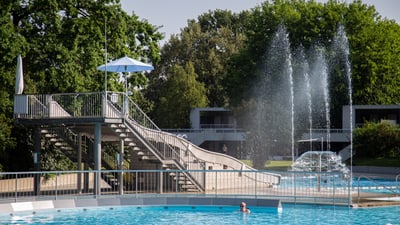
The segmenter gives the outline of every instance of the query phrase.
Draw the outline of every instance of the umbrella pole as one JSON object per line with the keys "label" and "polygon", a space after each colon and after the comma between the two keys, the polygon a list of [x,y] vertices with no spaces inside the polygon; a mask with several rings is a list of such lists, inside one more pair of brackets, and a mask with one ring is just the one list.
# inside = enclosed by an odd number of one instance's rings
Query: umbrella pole
{"label": "umbrella pole", "polygon": [[125,81],[125,89],[124,104],[124,117],[127,116],[128,116],[129,112],[128,96],[128,80],[127,82],[128,77],[128,73],[124,73]]}

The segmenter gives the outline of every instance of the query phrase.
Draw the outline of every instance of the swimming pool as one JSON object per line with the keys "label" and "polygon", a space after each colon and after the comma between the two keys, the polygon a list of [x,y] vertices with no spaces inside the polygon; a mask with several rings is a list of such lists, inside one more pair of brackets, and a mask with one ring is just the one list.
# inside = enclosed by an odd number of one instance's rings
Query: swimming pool
{"label": "swimming pool", "polygon": [[[385,193],[391,194],[392,192],[397,193],[400,191],[396,188],[400,187],[399,183],[395,179],[381,178],[365,178],[353,178],[352,183],[352,187],[354,191],[360,188],[360,191],[370,192]],[[285,188],[292,187],[294,180],[297,187],[308,188],[314,188],[318,186],[318,176],[299,176],[297,177],[282,177],[281,185],[276,188]],[[345,188],[351,185],[349,181],[340,177],[330,176],[321,176],[319,182],[319,186],[322,188],[332,188],[333,186],[339,188]]]}
{"label": "swimming pool", "polygon": [[45,210],[41,210],[33,212],[18,212],[10,214],[0,214],[0,224],[100,224],[104,225],[113,224],[216,224],[305,224],[391,224],[399,224],[400,207],[392,207],[353,209],[347,207],[293,204],[284,204],[281,210],[276,208],[268,207],[251,207],[251,214],[246,214],[238,212],[238,207],[230,206],[127,206],[105,207],[93,207],[69,209]]}

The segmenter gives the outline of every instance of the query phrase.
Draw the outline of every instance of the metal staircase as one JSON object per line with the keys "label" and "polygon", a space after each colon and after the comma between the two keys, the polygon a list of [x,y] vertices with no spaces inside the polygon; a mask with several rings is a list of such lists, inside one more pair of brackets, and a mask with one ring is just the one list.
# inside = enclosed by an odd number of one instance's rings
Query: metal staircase
{"label": "metal staircase", "polygon": [[[162,135],[170,135],[158,130],[153,130],[140,126],[133,121],[128,119],[123,122],[125,123],[115,124],[110,124],[109,127],[121,138],[125,141],[126,146],[130,147],[132,154],[135,154],[138,159],[143,161],[147,161],[151,163],[161,163],[164,170],[180,170],[184,171],[192,169],[203,169],[205,167],[193,166],[192,163],[200,164],[203,161],[196,157],[190,152],[185,153],[185,155],[180,156],[181,149],[162,141],[166,137]],[[198,181],[199,177],[197,172],[186,172],[178,173],[172,172],[168,174],[175,179],[173,180],[178,180],[179,188],[188,191],[204,191],[204,183]],[[204,179],[201,176],[200,181]]]}
{"label": "metal staircase", "polygon": [[[96,143],[92,143],[97,155],[102,155],[101,160],[105,166],[114,160],[107,160],[105,151],[101,151],[101,142],[120,143],[121,150],[122,146],[128,152],[130,163],[129,169],[144,169],[134,167],[136,163],[132,163],[132,159],[157,165],[157,169],[172,171],[168,174],[178,185],[180,190],[189,191],[204,191],[213,189],[212,183],[216,180],[209,180],[205,170],[223,170],[254,171],[256,170],[247,166],[241,161],[228,155],[205,150],[176,135],[162,131],[147,116],[125,93],[109,92],[97,92],[95,93],[76,93],[41,95],[30,95],[18,96],[15,103],[14,116],[16,123],[46,127],[62,127],[66,129],[49,132],[42,131],[53,143],[68,152],[73,153],[77,146],[76,138],[78,133],[85,135]],[[233,178],[249,182],[257,181],[268,186],[279,185],[281,175],[263,172],[255,176],[251,172],[243,176],[240,172]],[[101,166],[97,158],[93,157],[94,161],[97,159],[95,167]],[[115,166],[111,166],[110,169],[120,169]]]}
{"label": "metal staircase", "polygon": [[[77,158],[78,158],[77,150],[79,145],[79,137],[74,131],[67,127],[63,126],[59,126],[55,127],[44,127],[41,131],[43,137],[51,143],[73,162],[78,162]],[[86,136],[82,136],[83,142],[81,160],[82,163],[86,163],[89,168],[94,168],[92,160],[90,160],[93,153],[92,151],[94,142],[90,137]],[[102,164],[106,170],[117,170],[117,164],[113,161],[111,156],[110,156],[104,151],[102,159]],[[118,184],[118,180],[115,174],[111,173],[102,173],[102,179],[109,184],[112,188],[116,188]]]}

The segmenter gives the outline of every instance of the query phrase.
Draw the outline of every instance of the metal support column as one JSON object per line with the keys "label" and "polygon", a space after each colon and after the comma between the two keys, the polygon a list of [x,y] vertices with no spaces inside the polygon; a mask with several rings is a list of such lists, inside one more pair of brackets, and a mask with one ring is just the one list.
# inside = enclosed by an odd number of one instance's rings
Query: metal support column
{"label": "metal support column", "polygon": [[94,161],[95,165],[94,168],[95,172],[94,177],[95,175],[94,184],[94,194],[96,195],[100,195],[101,193],[101,146],[101,123],[96,123],[95,125],[95,129],[94,134],[95,132],[94,141]]}
{"label": "metal support column", "polygon": [[121,139],[120,144],[120,149],[118,159],[118,167],[121,172],[120,171],[118,179],[119,189],[119,194],[121,195],[123,194],[124,180],[123,178],[124,174],[122,170],[124,169],[124,141],[125,140]]}
{"label": "metal support column", "polygon": [[34,195],[36,196],[40,195],[40,174],[41,173],[37,172],[41,170],[41,165],[40,167],[41,162],[40,158],[41,144],[41,131],[40,127],[35,127],[34,132],[34,151],[33,156],[34,164],[34,168],[37,173],[34,174]]}
{"label": "metal support column", "polygon": [[82,171],[82,137],[81,133],[78,133],[78,141],[77,158],[77,169],[79,172],[77,174],[77,191],[78,193],[82,193],[82,173],[79,171]]}

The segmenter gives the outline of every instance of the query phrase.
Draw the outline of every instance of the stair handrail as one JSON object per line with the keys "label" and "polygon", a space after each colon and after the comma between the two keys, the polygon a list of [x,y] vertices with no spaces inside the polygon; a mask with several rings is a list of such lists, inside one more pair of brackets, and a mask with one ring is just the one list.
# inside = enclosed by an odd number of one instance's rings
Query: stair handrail
{"label": "stair handrail", "polygon": [[[162,162],[168,160],[165,156],[165,154],[160,154],[162,150],[152,144],[148,132],[161,133],[163,132],[144,127],[134,121],[135,120],[128,119],[124,122],[130,130],[138,137],[143,144],[147,145],[148,149]],[[200,173],[193,174],[195,173],[189,171],[189,172],[185,173],[187,178],[199,189],[203,191],[205,186],[204,179],[205,174],[203,172],[200,176],[195,176]],[[178,155],[174,149],[168,144],[165,144],[172,153],[171,155],[175,157],[168,159],[175,163],[175,166],[181,170],[187,170],[187,164],[183,163],[182,165],[182,159]]]}
{"label": "stair handrail", "polygon": [[[146,129],[145,128],[149,129],[148,131],[152,132],[155,130],[161,133],[164,133],[142,110],[131,98],[124,93],[120,92],[109,92],[107,99],[109,103],[119,111],[123,113],[124,105],[127,101],[129,104],[128,116],[127,120],[131,119],[131,123],[132,121],[142,127],[144,132]],[[169,144],[167,146],[174,154],[171,155],[177,156],[181,155],[176,152],[176,150]],[[164,143],[169,143],[164,139],[166,135],[159,135],[160,138],[163,139]],[[120,99],[119,98],[115,99],[115,95],[120,95],[124,96]],[[159,156],[165,159],[165,155],[159,154]],[[180,163],[184,160],[178,158]],[[184,165],[180,164],[185,168],[183,169],[188,169]],[[196,161],[201,161],[198,157]],[[134,113],[138,111],[140,113]],[[138,116],[136,115],[140,115],[140,119]]]}
{"label": "stair handrail", "polygon": [[[119,92],[107,92],[107,101],[110,105],[110,103],[115,107],[117,107],[117,110],[123,113],[125,103],[129,107],[128,110],[128,116],[130,117],[138,123],[143,126],[146,127],[156,130],[160,130],[160,129],[147,115],[130,97],[125,94],[127,93]],[[139,118],[138,116],[139,115],[143,118]],[[119,96],[123,96],[120,99]],[[137,111],[139,113],[133,113]]]}
{"label": "stair handrail", "polygon": [[[119,111],[120,113],[125,114],[124,110],[124,106],[129,106],[129,109],[124,117],[128,126],[133,126],[132,132],[140,132],[140,134],[135,134],[140,136],[142,141],[145,145],[150,146],[149,150],[161,161],[170,160],[174,161],[177,167],[183,170],[194,169],[204,169],[204,163],[191,152],[186,151],[186,158],[191,159],[192,163],[188,163],[180,153],[182,149],[179,149],[179,154],[175,149],[166,139],[166,133],[162,131],[155,124],[140,108],[137,104],[124,93],[110,92],[107,98],[107,103],[108,107],[112,107],[115,111]],[[204,177],[197,177],[193,174],[189,174],[188,177],[196,185],[201,189],[204,189]],[[164,144],[160,148],[153,145],[150,141],[151,139],[156,140],[161,140]],[[166,147],[169,153],[167,158],[165,153]],[[194,161],[196,162],[197,167],[193,169]],[[122,95],[123,97],[119,99],[118,94]],[[164,154],[161,153],[164,149]],[[122,99],[122,105],[120,104]]]}

